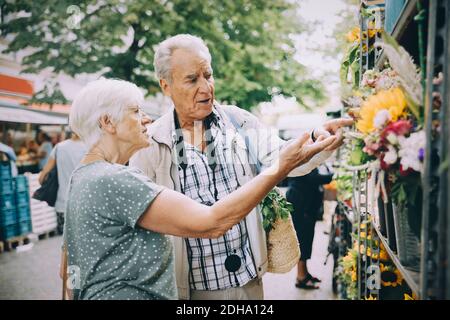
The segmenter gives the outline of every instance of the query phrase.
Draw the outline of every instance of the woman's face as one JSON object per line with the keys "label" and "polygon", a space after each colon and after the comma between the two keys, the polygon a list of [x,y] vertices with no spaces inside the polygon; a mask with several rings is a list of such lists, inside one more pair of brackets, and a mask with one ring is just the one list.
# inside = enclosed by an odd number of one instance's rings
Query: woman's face
{"label": "woman's face", "polygon": [[147,133],[147,129],[145,125],[151,122],[149,118],[145,116],[138,106],[133,106],[125,110],[122,120],[117,124],[116,129],[117,138],[124,144],[131,145],[132,149],[138,150],[142,148],[149,146],[149,141]]}

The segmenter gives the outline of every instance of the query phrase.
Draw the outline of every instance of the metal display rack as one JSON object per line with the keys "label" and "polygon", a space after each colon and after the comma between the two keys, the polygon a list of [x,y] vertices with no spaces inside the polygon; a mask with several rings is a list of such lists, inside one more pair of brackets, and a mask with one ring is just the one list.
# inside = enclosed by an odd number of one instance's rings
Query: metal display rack
{"label": "metal display rack", "polygon": [[[423,194],[420,251],[420,270],[415,271],[404,265],[399,258],[398,252],[390,247],[386,236],[381,233],[378,224],[373,222],[372,211],[378,209],[371,207],[369,199],[371,193],[369,179],[372,173],[367,167],[345,168],[353,173],[353,197],[351,210],[343,204],[339,204],[344,214],[353,224],[353,233],[357,235],[354,241],[358,248],[357,268],[358,272],[358,299],[379,298],[380,270],[379,261],[371,256],[380,252],[380,245],[382,244],[390,258],[414,294],[420,299],[450,299],[450,237],[450,206],[448,202],[450,198],[450,172],[449,168],[450,158],[449,120],[450,112],[450,0],[408,0],[404,5],[391,34],[407,51],[412,29],[417,33],[418,52],[412,54],[421,64],[424,77],[424,127],[426,134],[426,146],[422,179],[422,188]],[[384,54],[376,49],[371,52],[363,49],[363,45],[369,48],[368,37],[363,38],[363,33],[369,29],[369,18],[360,14],[360,66],[359,81],[361,82],[364,72],[371,69],[382,69],[386,58]],[[437,108],[433,103],[437,92],[441,98],[441,105]],[[439,84],[434,84],[433,79],[441,72],[443,81]],[[361,228],[365,225],[365,237],[361,237]],[[367,239],[369,233],[373,236],[369,244]],[[426,28],[427,36],[419,39],[424,32]],[[384,14],[384,5],[378,10]],[[426,24],[420,22],[425,16]],[[365,0],[360,5],[366,6]],[[439,125],[439,130],[432,130]],[[426,74],[424,68],[426,60]]]}
{"label": "metal display rack", "polygon": [[[425,170],[422,181],[424,195],[421,237],[426,241],[422,241],[421,256],[422,254],[420,281],[421,298],[426,299],[432,298],[443,299],[450,299],[450,267],[447,261],[450,255],[450,209],[448,205],[450,173],[448,166],[450,151],[448,121],[450,102],[450,27],[449,23],[450,13],[450,2],[445,0],[430,0],[428,10],[427,69],[425,96],[425,117],[427,142],[425,156]],[[440,108],[436,111],[433,105],[433,92],[439,92],[442,101]],[[435,85],[432,80],[438,73],[442,72],[443,80],[441,84]],[[433,127],[437,120],[440,127],[439,134],[433,137]],[[437,212],[437,218],[432,214]]]}

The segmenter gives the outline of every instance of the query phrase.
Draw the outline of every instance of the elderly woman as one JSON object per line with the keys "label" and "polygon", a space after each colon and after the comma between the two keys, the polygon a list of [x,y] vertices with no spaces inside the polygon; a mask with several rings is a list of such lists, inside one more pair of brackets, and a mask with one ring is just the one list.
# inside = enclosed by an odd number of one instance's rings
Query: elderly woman
{"label": "elderly woman", "polygon": [[101,79],[90,83],[84,88],[73,102],[70,115],[70,126],[86,144],[89,150],[78,168],[73,172],[69,186],[64,235],[68,267],[72,272],[70,282],[76,284],[73,293],[74,299],[177,299],[171,239],[165,234],[185,237],[216,238],[223,234],[247,215],[263,198],[268,192],[294,168],[308,161],[312,156],[326,148],[335,141],[336,137],[322,138],[314,143],[309,142],[309,135],[305,134],[287,146],[281,153],[279,162],[234,192],[210,206],[202,205],[179,193],[156,185],[138,170],[124,165],[136,151],[149,145],[149,141],[139,107],[143,101],[143,95],[135,85],[126,81]]}

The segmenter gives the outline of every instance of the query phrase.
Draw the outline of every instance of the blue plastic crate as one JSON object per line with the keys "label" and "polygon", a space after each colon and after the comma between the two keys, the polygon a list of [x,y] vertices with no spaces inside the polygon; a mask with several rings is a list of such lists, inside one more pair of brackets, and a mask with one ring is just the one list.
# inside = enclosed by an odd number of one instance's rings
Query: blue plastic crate
{"label": "blue plastic crate", "polygon": [[17,216],[16,211],[15,209],[12,209],[8,210],[0,210],[0,227],[18,223],[17,222]]}
{"label": "blue plastic crate", "polygon": [[0,197],[0,209],[1,211],[13,209],[15,210],[16,206],[15,194],[1,194]]}
{"label": "blue plastic crate", "polygon": [[0,227],[0,238],[1,240],[5,240],[9,239],[18,235],[18,231],[17,224],[12,224],[14,225],[11,225]]}
{"label": "blue plastic crate", "polygon": [[1,179],[0,182],[0,195],[12,194],[14,192],[12,179]]}
{"label": "blue plastic crate", "polygon": [[0,164],[0,178],[1,180],[8,179],[12,179],[12,175],[11,166],[9,161],[1,161]]}
{"label": "blue plastic crate", "polygon": [[17,235],[19,236],[24,235],[30,233],[32,229],[31,224],[31,220],[24,220],[26,221],[22,221],[17,224]]}
{"label": "blue plastic crate", "polygon": [[24,205],[22,206],[18,206],[16,211],[17,213],[17,220],[19,221],[30,220],[31,218],[30,206],[28,205]]}
{"label": "blue plastic crate", "polygon": [[28,192],[29,190],[28,180],[25,175],[20,175],[14,178],[14,188],[16,192]]}
{"label": "blue plastic crate", "polygon": [[29,194],[27,191],[23,191],[21,192],[16,192],[15,197],[16,201],[16,205],[19,207],[20,206],[25,206],[29,205],[30,201],[29,198]]}

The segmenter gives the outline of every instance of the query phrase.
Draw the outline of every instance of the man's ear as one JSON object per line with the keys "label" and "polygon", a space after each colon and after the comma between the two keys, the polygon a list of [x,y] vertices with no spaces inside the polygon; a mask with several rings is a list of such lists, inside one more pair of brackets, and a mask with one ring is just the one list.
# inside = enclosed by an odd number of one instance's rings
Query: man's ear
{"label": "man's ear", "polygon": [[170,97],[171,97],[171,92],[169,83],[164,79],[160,79],[159,82],[159,83],[164,95]]}
{"label": "man's ear", "polygon": [[99,120],[99,127],[103,130],[111,134],[113,134],[117,131],[116,130],[115,126],[111,120],[111,117],[108,115],[103,115]]}

